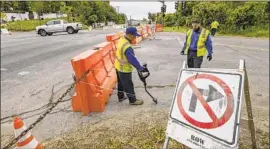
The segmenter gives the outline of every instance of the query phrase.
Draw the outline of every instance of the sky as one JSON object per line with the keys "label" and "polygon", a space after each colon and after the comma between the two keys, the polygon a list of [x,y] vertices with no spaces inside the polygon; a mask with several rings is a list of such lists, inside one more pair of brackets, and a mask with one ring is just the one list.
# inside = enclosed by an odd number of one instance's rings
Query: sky
{"label": "sky", "polygon": [[[131,15],[131,17],[132,19],[141,20],[144,18],[148,19],[148,12],[154,13],[161,12],[161,8],[162,4],[161,2],[110,2],[110,6],[111,5],[114,7],[119,6],[119,12],[121,13],[125,13],[129,19]],[[171,13],[175,12],[175,2],[165,2],[166,6],[167,6],[166,11],[166,13]]]}

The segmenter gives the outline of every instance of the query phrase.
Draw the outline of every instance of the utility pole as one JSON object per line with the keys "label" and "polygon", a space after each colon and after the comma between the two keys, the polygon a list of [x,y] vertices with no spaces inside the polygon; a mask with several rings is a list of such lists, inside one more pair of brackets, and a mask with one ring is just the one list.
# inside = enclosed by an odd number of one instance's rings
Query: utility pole
{"label": "utility pole", "polygon": [[162,3],[161,11],[163,15],[163,18],[165,16],[166,8],[165,1],[158,1]]}
{"label": "utility pole", "polygon": [[177,0],[175,3],[175,9],[177,12],[179,5],[179,1]]}
{"label": "utility pole", "polygon": [[179,29],[178,15],[178,13],[179,1],[177,0],[175,3],[175,8],[176,12],[175,13],[177,25],[178,29]]}
{"label": "utility pole", "polygon": [[119,22],[119,10],[120,6],[116,6],[117,12],[117,20],[118,18],[117,22]]}
{"label": "utility pole", "polygon": [[131,14],[130,17],[129,26],[132,26]]}
{"label": "utility pole", "polygon": [[162,24],[164,25],[164,20],[166,9],[165,1],[158,1],[162,3],[161,11],[163,18],[163,22],[162,20],[163,23]]}
{"label": "utility pole", "polygon": [[120,6],[115,6],[117,10],[118,15],[119,14],[119,10]]}
{"label": "utility pole", "polygon": [[182,16],[184,14],[186,6],[186,2],[184,1],[181,2],[182,10],[181,8],[182,12],[181,10]]}
{"label": "utility pole", "polygon": [[[98,16],[97,15],[97,6],[95,2],[93,4],[93,9],[94,15]],[[94,22],[94,27],[95,29],[97,24],[96,23],[96,19]]]}

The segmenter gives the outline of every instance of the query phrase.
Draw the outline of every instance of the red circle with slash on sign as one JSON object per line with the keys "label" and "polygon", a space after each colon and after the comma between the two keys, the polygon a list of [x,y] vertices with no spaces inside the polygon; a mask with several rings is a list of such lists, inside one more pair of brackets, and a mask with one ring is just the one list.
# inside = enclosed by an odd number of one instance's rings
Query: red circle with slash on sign
{"label": "red circle with slash on sign", "polygon": [[[183,116],[187,121],[195,126],[206,129],[211,129],[216,128],[223,125],[224,124],[229,120],[233,112],[233,108],[234,106],[232,93],[228,85],[222,80],[212,75],[208,74],[197,74],[187,79],[181,86],[178,93],[177,98],[177,103],[180,111]],[[219,118],[218,119],[214,112],[201,94],[200,92],[193,82],[193,81],[198,79],[207,79],[216,82],[224,91],[226,95],[227,103],[226,112],[225,110],[224,114]],[[183,91],[187,85],[189,85],[196,96],[212,120],[212,122],[201,122],[194,119],[187,114],[184,109],[182,103],[182,95]]]}

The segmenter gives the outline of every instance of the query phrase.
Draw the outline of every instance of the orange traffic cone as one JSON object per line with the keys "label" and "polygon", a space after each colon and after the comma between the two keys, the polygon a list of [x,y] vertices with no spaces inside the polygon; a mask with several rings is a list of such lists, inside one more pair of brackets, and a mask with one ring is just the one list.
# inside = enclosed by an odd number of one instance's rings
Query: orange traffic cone
{"label": "orange traffic cone", "polygon": [[[42,147],[41,145],[29,131],[27,134],[18,140],[17,144],[17,148],[20,149],[41,149]],[[13,121],[14,130],[15,134],[15,137],[18,137],[21,133],[27,129],[23,122],[21,118],[17,117],[15,117]]]}

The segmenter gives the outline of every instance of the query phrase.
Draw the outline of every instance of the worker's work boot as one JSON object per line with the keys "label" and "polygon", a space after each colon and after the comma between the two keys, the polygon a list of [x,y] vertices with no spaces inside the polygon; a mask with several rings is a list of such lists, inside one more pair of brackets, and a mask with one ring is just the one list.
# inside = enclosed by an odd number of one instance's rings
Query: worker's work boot
{"label": "worker's work boot", "polygon": [[136,101],[132,103],[131,102],[128,104],[133,105],[142,105],[144,103],[143,100],[139,100],[137,99]]}
{"label": "worker's work boot", "polygon": [[118,101],[121,102],[127,99],[127,97],[125,95],[123,98],[119,98]]}

